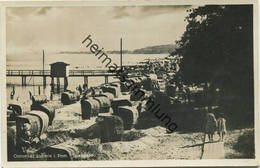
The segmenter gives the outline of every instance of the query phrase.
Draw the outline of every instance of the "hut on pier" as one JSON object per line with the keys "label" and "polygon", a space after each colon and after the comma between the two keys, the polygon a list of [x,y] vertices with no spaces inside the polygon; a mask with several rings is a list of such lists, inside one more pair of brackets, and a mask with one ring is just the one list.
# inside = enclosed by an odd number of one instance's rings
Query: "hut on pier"
{"label": "hut on pier", "polygon": [[63,76],[64,80],[64,90],[67,90],[68,83],[68,79],[67,78],[69,75],[69,64],[62,62],[57,62],[50,64],[51,68],[51,82],[52,90],[54,90],[54,79],[56,76],[57,80],[57,90],[59,91],[60,86],[60,82],[59,78],[61,77],[62,78]]}
{"label": "hut on pier", "polygon": [[69,64],[62,62],[57,62],[50,64],[51,68],[51,77],[68,77],[69,75]]}

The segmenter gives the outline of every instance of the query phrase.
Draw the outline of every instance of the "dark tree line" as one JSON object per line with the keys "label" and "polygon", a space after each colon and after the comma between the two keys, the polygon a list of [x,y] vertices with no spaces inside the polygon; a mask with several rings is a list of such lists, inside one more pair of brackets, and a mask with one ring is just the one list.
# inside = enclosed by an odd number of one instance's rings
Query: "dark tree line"
{"label": "dark tree line", "polygon": [[232,119],[235,123],[244,122],[252,123],[254,118],[254,102],[253,57],[253,5],[211,5],[189,10],[189,13],[185,20],[188,22],[185,32],[177,43],[178,47],[172,55],[184,56],[180,66],[180,73],[185,84],[194,84],[209,83],[212,90],[219,89],[220,91],[219,99],[220,99],[221,110]]}

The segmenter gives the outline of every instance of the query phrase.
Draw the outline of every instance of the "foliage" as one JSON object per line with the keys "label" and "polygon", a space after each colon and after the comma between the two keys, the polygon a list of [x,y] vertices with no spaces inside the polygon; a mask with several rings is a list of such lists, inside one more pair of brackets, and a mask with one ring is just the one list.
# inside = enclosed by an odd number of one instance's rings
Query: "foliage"
{"label": "foliage", "polygon": [[177,43],[178,48],[170,55],[184,56],[180,66],[180,71],[185,83],[190,84],[210,83],[213,89],[220,88],[220,93],[221,103],[225,108],[227,114],[234,115],[234,112],[241,112],[241,117],[246,116],[250,117],[249,121],[253,121],[253,107],[254,103],[253,94],[253,5],[209,5],[189,10],[189,14],[185,19],[188,23],[186,30],[181,38]]}
{"label": "foliage", "polygon": [[254,146],[255,148],[254,141],[254,130],[253,130],[246,132],[242,135],[238,137],[238,141],[237,142],[234,146],[234,149],[238,150],[237,151],[242,153],[244,158],[255,158],[255,153]]}

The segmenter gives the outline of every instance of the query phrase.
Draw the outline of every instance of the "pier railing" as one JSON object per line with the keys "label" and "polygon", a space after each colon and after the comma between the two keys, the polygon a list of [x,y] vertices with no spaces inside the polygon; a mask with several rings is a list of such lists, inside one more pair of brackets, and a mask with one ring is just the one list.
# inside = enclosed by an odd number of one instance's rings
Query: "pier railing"
{"label": "pier railing", "polygon": [[107,76],[112,75],[117,75],[114,73],[109,72],[106,70],[70,70],[69,72],[69,76],[104,76],[109,75]]}
{"label": "pier railing", "polygon": [[[51,74],[50,70],[17,70],[6,70],[6,76],[51,76]],[[70,70],[69,72],[69,76],[114,76],[117,74],[109,72],[106,70]]]}
{"label": "pier railing", "polygon": [[50,70],[43,70],[45,71],[41,70],[6,70],[6,76],[50,76]]}

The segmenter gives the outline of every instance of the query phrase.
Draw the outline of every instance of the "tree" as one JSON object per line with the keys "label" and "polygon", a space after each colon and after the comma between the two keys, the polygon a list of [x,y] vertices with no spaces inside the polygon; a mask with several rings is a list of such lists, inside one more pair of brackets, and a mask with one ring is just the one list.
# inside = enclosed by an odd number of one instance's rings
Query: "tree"
{"label": "tree", "polygon": [[253,119],[254,96],[253,79],[253,5],[209,5],[189,10],[189,14],[185,19],[188,23],[186,30],[179,41],[177,41],[177,46],[179,46],[172,55],[179,55],[184,57],[180,65],[180,69],[184,82],[189,84],[210,83],[213,88],[220,88],[222,100],[222,106],[229,105],[229,112],[232,116],[235,111],[243,113],[247,115]]}

